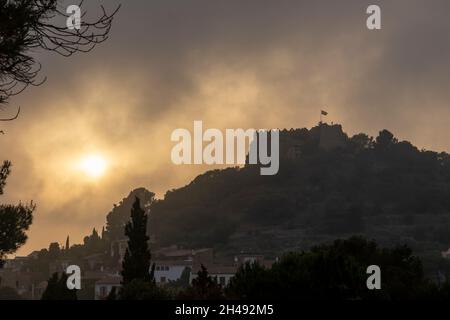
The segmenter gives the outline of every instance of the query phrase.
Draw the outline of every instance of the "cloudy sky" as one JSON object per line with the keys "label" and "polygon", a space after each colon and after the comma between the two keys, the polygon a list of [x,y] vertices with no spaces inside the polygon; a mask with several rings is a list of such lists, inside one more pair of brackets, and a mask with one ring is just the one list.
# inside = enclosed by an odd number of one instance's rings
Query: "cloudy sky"
{"label": "cloudy sky", "polygon": [[[446,0],[335,1],[237,0],[125,0],[115,20],[109,40],[90,53],[67,58],[37,51],[35,55],[42,63],[47,82],[42,86],[29,89],[11,101],[8,112],[20,105],[22,110],[19,120],[1,125],[6,134],[0,137],[0,158],[12,160],[14,167],[1,202],[35,201],[38,206],[28,242],[18,253],[23,254],[47,246],[52,241],[63,242],[69,233],[73,242],[79,242],[94,227],[101,228],[110,209],[134,188],[144,186],[162,197],[167,190],[185,185],[197,174],[208,168],[198,166],[174,166],[170,159],[171,148],[170,133],[177,128],[192,129],[193,120],[203,120],[204,126],[210,128],[282,128],[311,127],[318,122],[320,108],[330,112],[326,120],[341,123],[348,134],[363,132],[374,135],[383,128],[389,129],[400,139],[408,140],[419,147],[439,151],[450,151],[450,141],[447,120],[450,115],[450,19],[450,2]],[[80,171],[80,164],[87,155],[101,155],[108,164],[104,175],[95,179]],[[372,32],[366,28],[366,9],[371,3],[380,5],[382,12],[382,30]],[[89,16],[99,13],[99,1],[88,1]],[[103,3],[112,10],[119,1],[108,0]]]}

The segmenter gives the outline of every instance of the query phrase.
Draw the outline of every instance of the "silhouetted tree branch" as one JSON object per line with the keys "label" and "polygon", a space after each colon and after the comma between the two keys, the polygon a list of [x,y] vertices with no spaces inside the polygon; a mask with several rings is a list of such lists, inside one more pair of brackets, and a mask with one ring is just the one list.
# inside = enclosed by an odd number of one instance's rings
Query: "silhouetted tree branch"
{"label": "silhouetted tree branch", "polygon": [[[31,50],[42,49],[68,57],[78,52],[89,52],[98,44],[107,40],[112,24],[113,18],[120,8],[120,4],[110,15],[101,5],[101,14],[95,21],[85,21],[86,11],[82,12],[80,29],[69,29],[66,24],[67,19],[70,15],[65,13],[58,4],[58,0],[0,0],[0,103],[5,104],[9,98],[20,93],[29,85],[38,86],[44,82],[45,78],[38,80],[37,77],[41,69],[41,64],[30,55]],[[78,7],[83,8],[83,0]],[[55,21],[64,21],[60,25]]]}
{"label": "silhouetted tree branch", "polygon": [[[18,118],[18,117],[20,113],[20,107],[19,107],[15,116],[8,118],[0,118],[0,121],[4,122],[7,121],[12,121]],[[1,130],[0,132],[2,132]]]}

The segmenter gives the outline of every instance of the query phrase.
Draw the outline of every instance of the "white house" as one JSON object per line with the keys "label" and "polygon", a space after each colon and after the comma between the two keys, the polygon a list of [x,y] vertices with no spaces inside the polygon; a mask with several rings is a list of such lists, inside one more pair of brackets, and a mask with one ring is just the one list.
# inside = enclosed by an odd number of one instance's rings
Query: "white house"
{"label": "white house", "polygon": [[159,261],[155,261],[155,270],[154,275],[156,283],[160,284],[164,284],[170,281],[175,281],[181,278],[183,271],[187,268],[192,269],[192,261],[171,260],[161,260]]}

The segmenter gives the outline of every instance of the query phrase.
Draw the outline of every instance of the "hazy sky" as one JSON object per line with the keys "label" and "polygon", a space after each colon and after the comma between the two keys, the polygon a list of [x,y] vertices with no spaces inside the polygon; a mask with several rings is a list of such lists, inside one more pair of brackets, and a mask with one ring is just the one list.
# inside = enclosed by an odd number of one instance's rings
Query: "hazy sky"
{"label": "hazy sky", "polygon": [[[0,125],[7,135],[0,136],[0,159],[10,159],[14,166],[1,202],[35,201],[38,206],[28,242],[18,253],[23,254],[46,246],[53,241],[63,243],[69,233],[73,242],[79,242],[94,227],[101,228],[110,209],[134,188],[144,186],[162,197],[166,191],[186,184],[206,167],[173,165],[170,159],[171,148],[170,133],[177,128],[192,128],[193,120],[202,120],[207,128],[276,128],[311,127],[317,123],[320,110],[324,108],[330,113],[326,120],[341,123],[348,134],[363,132],[374,135],[383,128],[389,129],[400,139],[409,140],[420,148],[450,151],[450,141],[447,120],[450,115],[450,25],[448,0],[335,1],[201,0],[133,0],[124,2],[115,20],[109,40],[90,53],[68,59],[51,54],[36,52],[43,65],[42,75],[49,77],[43,86],[29,89],[11,101],[10,111],[20,104],[23,112],[17,121]],[[89,154],[102,154],[109,164],[103,178],[91,179],[77,169],[80,159]],[[369,31],[366,27],[366,8],[371,4],[379,4],[382,10],[382,31]],[[88,1],[91,16],[98,11],[98,1]],[[103,1],[106,7],[112,9],[118,1]]]}

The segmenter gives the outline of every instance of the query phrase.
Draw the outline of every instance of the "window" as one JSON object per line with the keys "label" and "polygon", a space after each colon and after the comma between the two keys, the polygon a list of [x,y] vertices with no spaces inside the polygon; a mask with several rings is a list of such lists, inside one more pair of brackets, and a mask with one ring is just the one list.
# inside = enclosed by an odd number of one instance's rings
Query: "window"
{"label": "window", "polygon": [[244,263],[254,263],[256,262],[256,258],[254,257],[245,257],[244,259]]}
{"label": "window", "polygon": [[165,271],[169,271],[169,266],[165,266]]}
{"label": "window", "polygon": [[220,285],[225,286],[226,282],[226,278],[223,276],[222,275],[219,279],[219,281]]}
{"label": "window", "polygon": [[106,286],[101,286],[100,289],[100,295],[102,296],[106,296],[107,292],[106,294],[107,289],[106,291]]}

